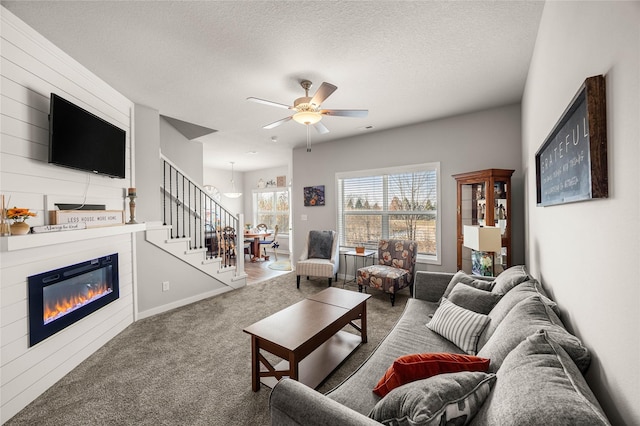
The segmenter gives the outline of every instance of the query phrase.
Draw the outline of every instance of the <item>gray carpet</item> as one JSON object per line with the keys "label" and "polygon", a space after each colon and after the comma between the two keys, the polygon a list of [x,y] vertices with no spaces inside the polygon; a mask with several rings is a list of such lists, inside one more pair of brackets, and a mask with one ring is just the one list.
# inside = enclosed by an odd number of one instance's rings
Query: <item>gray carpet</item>
{"label": "gray carpet", "polygon": [[[296,289],[294,273],[288,273],[275,278],[136,322],[122,332],[5,424],[8,425],[212,425],[270,425],[268,402],[270,389],[263,385],[259,392],[251,392],[250,361],[250,337],[241,329],[304,298],[326,288],[326,279],[306,281],[303,276],[300,290]],[[368,303],[368,343],[359,347],[318,389],[321,393],[330,390],[357,368],[393,326],[404,309],[409,294],[406,288],[397,297],[395,307],[391,307],[388,295],[373,291]],[[347,285],[347,289],[357,291],[357,287]]]}

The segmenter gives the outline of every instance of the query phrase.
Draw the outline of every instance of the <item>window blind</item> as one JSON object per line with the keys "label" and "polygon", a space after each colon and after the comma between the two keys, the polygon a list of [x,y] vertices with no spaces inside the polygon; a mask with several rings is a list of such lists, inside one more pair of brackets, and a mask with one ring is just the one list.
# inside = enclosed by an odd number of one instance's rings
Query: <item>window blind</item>
{"label": "window blind", "polygon": [[338,186],[338,228],[341,245],[349,247],[364,245],[370,248],[377,248],[377,244],[380,239],[409,239],[417,241],[419,255],[437,256],[438,250],[439,221],[438,212],[439,165],[435,163],[421,165],[338,174],[337,178]]}

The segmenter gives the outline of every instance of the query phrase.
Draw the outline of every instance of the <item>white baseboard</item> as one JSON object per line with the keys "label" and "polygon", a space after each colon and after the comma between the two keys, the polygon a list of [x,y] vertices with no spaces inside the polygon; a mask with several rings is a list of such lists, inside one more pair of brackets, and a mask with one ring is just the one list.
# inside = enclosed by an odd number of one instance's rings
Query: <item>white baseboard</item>
{"label": "white baseboard", "polygon": [[164,305],[138,313],[138,320],[154,316],[155,315],[169,311],[173,309],[188,305],[207,298],[215,296],[234,290],[234,288],[230,287],[225,287],[201,294],[180,300]]}

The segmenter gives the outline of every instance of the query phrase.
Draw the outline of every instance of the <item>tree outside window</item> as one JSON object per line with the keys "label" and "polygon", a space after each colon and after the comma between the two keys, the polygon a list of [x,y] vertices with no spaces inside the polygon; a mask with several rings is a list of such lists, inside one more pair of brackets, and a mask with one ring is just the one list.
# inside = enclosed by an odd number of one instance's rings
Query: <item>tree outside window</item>
{"label": "tree outside window", "polygon": [[280,189],[282,190],[259,192],[254,193],[255,219],[255,225],[262,223],[266,224],[271,230],[278,224],[279,234],[288,234],[289,230],[289,193],[288,189]]}
{"label": "tree outside window", "polygon": [[353,177],[339,175],[338,182],[340,195],[339,212],[339,226],[341,245],[351,247],[363,244],[371,248],[376,248],[378,240],[386,238],[409,239],[417,241],[419,255],[438,257],[438,178],[439,172],[437,163],[427,165],[371,171],[370,174],[361,172],[355,173]]}

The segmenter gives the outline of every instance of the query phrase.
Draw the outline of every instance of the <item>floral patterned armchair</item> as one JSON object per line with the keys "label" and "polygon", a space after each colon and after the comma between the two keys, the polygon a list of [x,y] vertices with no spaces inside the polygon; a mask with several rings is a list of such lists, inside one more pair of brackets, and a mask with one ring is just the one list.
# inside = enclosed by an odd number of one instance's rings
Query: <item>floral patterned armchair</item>
{"label": "floral patterned armchair", "polygon": [[391,305],[393,306],[395,302],[395,294],[400,290],[408,286],[411,290],[413,286],[415,267],[417,252],[417,242],[409,240],[400,240],[393,239],[389,240],[380,240],[378,247],[378,264],[361,268],[357,270],[357,282],[359,291],[362,292],[363,287],[370,287],[378,289],[390,295]]}

